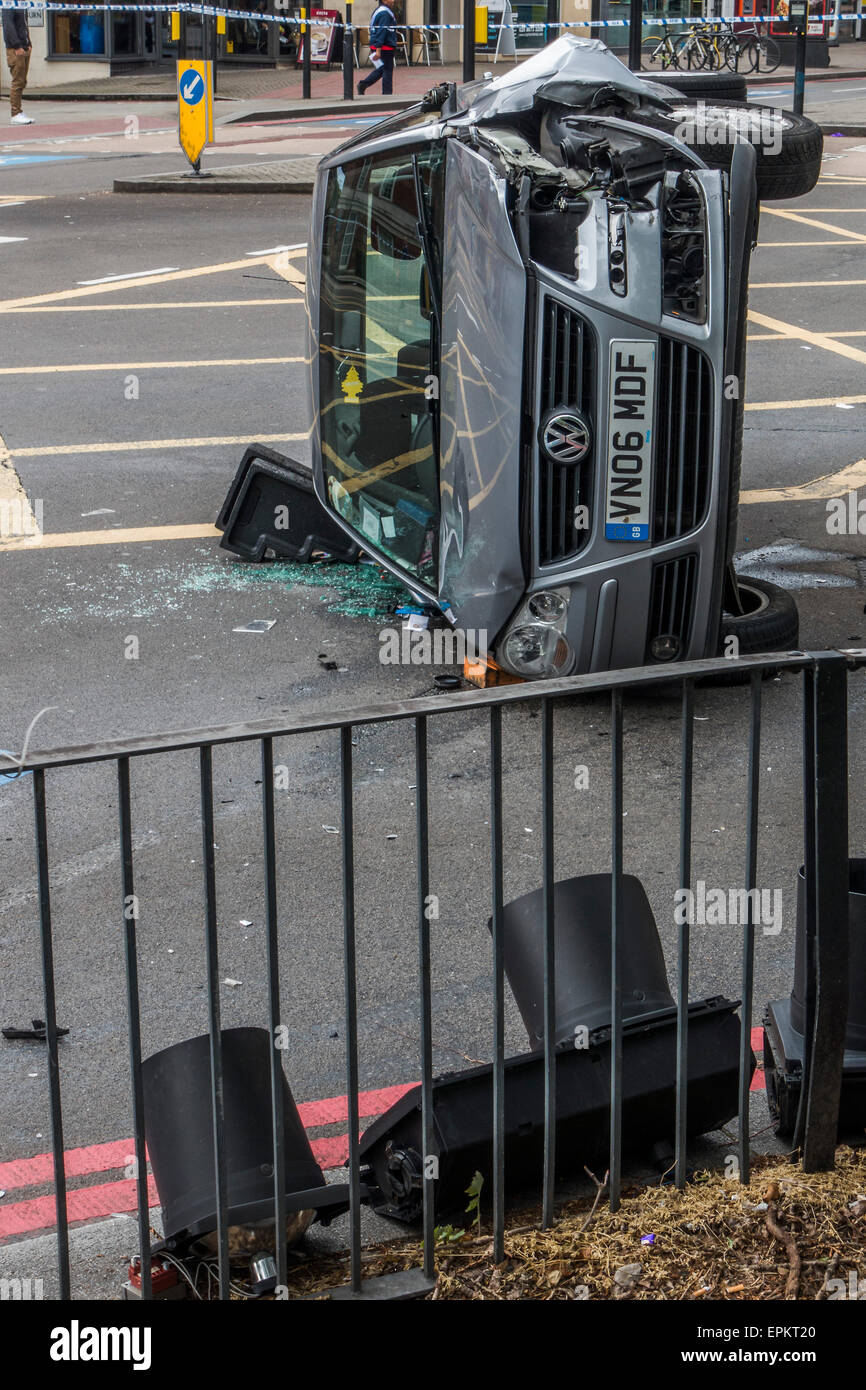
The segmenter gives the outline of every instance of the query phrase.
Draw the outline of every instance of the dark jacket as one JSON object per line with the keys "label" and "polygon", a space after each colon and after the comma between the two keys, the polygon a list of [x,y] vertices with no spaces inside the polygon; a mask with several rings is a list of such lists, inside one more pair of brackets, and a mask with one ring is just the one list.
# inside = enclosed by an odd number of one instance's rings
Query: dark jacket
{"label": "dark jacket", "polygon": [[376,9],[371,17],[369,46],[373,49],[382,48],[396,50],[397,44],[397,32],[395,15],[386,4],[380,4]]}
{"label": "dark jacket", "polygon": [[2,12],[2,28],[4,44],[9,49],[31,49],[31,43],[26,10],[4,8]]}

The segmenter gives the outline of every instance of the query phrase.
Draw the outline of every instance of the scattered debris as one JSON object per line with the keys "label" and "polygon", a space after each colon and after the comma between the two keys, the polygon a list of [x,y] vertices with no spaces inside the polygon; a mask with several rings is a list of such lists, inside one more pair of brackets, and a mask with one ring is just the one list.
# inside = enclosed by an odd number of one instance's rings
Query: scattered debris
{"label": "scattered debris", "polygon": [[[26,1040],[47,1041],[46,1023],[42,1020],[33,1017],[31,1028],[3,1027],[2,1036],[8,1040]],[[69,1029],[58,1027],[56,1031],[58,1038],[69,1034]]]}
{"label": "scattered debris", "polygon": [[642,1265],[639,1263],[631,1263],[620,1267],[614,1273],[613,1278],[615,1283],[619,1286],[625,1289],[630,1289],[638,1280],[642,1272]]}
{"label": "scattered debris", "polygon": [[240,919],[239,923],[242,927],[247,928],[253,925],[252,921],[248,919]]}
{"label": "scattered debris", "polygon": [[449,691],[460,690],[462,687],[462,682],[460,677],[452,675],[443,674],[434,676],[434,685],[440,691]]}
{"label": "scattered debris", "polygon": [[228,977],[221,982],[226,986],[231,987],[236,987],[241,985],[243,981],[229,977]]}
{"label": "scattered debris", "polygon": [[326,653],[318,653],[318,660],[323,669],[328,670],[337,670],[338,666],[337,661]]}
{"label": "scattered debris", "polygon": [[263,633],[269,631],[275,624],[276,620],[266,620],[259,619],[251,621],[245,625],[233,628],[232,631],[236,633]]}
{"label": "scattered debris", "polygon": [[322,824],[322,828],[324,832],[331,834],[340,834],[338,827],[329,825]]}

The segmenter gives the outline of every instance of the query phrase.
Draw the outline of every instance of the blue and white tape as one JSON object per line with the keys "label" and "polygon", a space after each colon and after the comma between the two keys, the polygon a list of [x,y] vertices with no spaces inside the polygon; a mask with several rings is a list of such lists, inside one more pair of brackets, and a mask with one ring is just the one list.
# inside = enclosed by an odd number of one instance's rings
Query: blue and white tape
{"label": "blue and white tape", "polygon": [[[261,23],[275,23],[300,28],[306,24],[318,28],[345,27],[347,31],[357,32],[359,25],[311,17],[304,19],[284,14],[223,8],[186,2],[171,4],[69,3],[65,0],[0,0],[0,9],[33,10],[56,13],[108,12],[161,14],[180,13],[199,17],[254,20]],[[776,23],[783,18],[777,14],[743,15],[701,19],[690,24],[682,18],[644,17],[641,22],[643,28],[677,27],[681,28]],[[579,29],[604,29],[629,28],[631,20],[623,19],[500,24],[493,26],[498,30],[512,30],[517,33]],[[821,21],[854,22],[866,19],[866,11],[857,11],[847,14],[809,13],[809,24]],[[463,24],[396,25],[404,32],[423,29],[438,32],[463,30]]]}

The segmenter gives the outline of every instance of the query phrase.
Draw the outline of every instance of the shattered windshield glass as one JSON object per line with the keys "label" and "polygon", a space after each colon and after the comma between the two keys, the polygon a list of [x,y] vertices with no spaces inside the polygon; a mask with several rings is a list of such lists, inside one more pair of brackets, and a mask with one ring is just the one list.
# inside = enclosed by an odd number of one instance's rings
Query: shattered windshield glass
{"label": "shattered windshield glass", "polygon": [[322,455],[330,505],[358,532],[371,549],[379,550],[417,579],[435,590],[439,522],[438,399],[441,189],[444,162],[442,145],[436,144],[414,153],[402,150],[351,162],[329,172],[322,240],[319,354]]}

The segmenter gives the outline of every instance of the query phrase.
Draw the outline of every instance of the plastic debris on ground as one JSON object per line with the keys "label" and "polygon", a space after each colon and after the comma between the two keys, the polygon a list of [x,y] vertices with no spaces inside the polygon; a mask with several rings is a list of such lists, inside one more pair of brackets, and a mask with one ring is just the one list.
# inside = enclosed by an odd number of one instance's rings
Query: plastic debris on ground
{"label": "plastic debris on ground", "polygon": [[[8,1040],[24,1040],[47,1041],[47,1027],[45,1021],[35,1018],[31,1020],[32,1027],[28,1028],[6,1027],[2,1028],[2,1036]],[[70,1030],[66,1028],[57,1027],[56,1032],[57,1037],[68,1035]]]}

